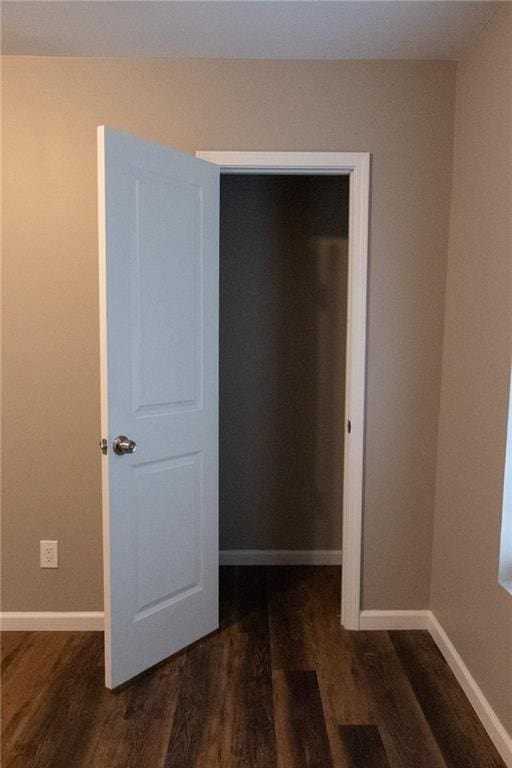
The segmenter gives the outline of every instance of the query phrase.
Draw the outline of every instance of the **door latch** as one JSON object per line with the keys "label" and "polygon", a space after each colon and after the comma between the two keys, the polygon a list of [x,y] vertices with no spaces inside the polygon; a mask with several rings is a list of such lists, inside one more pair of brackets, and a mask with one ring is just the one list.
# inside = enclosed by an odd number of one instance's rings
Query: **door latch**
{"label": "door latch", "polygon": [[102,438],[99,443],[100,448],[103,455],[107,455],[108,448],[108,444],[107,439],[103,438]]}

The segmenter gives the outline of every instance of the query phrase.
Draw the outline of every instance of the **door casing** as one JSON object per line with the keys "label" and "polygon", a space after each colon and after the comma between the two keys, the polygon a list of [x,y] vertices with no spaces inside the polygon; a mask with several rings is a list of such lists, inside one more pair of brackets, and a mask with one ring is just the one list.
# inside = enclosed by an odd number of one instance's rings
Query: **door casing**
{"label": "door casing", "polygon": [[347,629],[360,630],[360,612],[361,594],[363,485],[366,385],[366,344],[368,251],[369,233],[370,153],[288,152],[198,151],[195,156],[220,166],[220,173],[245,173],[329,175],[349,175],[349,223],[346,364],[344,461],[341,623]]}

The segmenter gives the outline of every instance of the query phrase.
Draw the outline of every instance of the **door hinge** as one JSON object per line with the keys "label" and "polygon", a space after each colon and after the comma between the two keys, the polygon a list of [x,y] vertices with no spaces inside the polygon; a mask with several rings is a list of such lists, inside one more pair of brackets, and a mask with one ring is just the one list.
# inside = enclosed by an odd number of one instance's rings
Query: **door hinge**
{"label": "door hinge", "polygon": [[347,422],[347,433],[350,434],[351,432],[351,428],[352,428],[350,419],[348,419]]}
{"label": "door hinge", "polygon": [[106,455],[108,450],[108,444],[107,439],[103,438],[102,438],[99,443],[100,448],[103,455]]}

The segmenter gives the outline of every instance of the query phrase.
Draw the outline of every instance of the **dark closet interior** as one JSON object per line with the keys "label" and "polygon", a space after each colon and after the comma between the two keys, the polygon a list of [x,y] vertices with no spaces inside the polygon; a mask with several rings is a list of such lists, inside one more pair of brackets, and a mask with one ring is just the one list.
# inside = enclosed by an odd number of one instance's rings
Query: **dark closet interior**
{"label": "dark closet interior", "polygon": [[341,549],[342,515],[348,220],[348,176],[329,175],[222,174],[221,181],[220,278],[220,549],[293,549],[298,550]]}

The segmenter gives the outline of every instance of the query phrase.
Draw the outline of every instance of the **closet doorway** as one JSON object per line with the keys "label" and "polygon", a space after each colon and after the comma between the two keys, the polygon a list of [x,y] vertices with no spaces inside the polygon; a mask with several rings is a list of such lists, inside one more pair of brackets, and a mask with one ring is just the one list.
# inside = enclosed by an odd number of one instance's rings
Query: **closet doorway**
{"label": "closet doorway", "polygon": [[[309,354],[331,360],[330,379],[324,386],[333,388],[339,379],[339,369],[332,365],[333,345],[339,343],[344,365],[344,385],[338,392],[338,402],[316,403],[324,419],[329,410],[336,421],[342,417],[342,446],[332,431],[328,430],[332,445],[342,453],[342,471],[332,456],[334,471],[329,478],[331,491],[327,508],[332,510],[336,493],[336,481],[342,486],[342,513],[331,529],[335,539],[341,533],[342,549],[341,622],[345,628],[355,630],[360,627],[360,614],[364,440],[365,418],[368,242],[370,186],[370,153],[292,152],[232,152],[198,151],[196,156],[219,166],[221,177],[221,222],[225,229],[221,236],[221,299],[228,299],[231,305],[221,305],[221,324],[220,355],[221,372],[220,415],[221,461],[220,475],[221,489],[221,563],[251,562],[251,554],[231,550],[239,526],[232,500],[240,497],[241,489],[235,492],[226,475],[231,459],[243,463],[243,457],[236,457],[232,439],[236,421],[227,424],[227,417],[236,410],[236,395],[225,379],[226,368],[231,368],[230,357],[239,340],[229,332],[228,316],[223,313],[234,308],[232,278],[226,279],[225,271],[236,247],[237,232],[232,217],[226,219],[229,207],[236,204],[236,189],[240,192],[242,183],[249,189],[253,175],[264,176],[266,181],[253,186],[253,194],[258,188],[276,228],[277,205],[263,189],[274,185],[283,195],[288,189],[287,214],[293,216],[293,188],[297,193],[296,203],[303,205],[313,190],[329,197],[328,209],[314,214],[314,204],[304,220],[297,216],[293,228],[297,234],[309,226],[310,247],[320,253],[321,248],[337,247],[339,254],[346,248],[345,272],[338,261],[338,285],[342,306],[336,308],[336,319],[316,313],[316,334],[322,323],[330,325],[330,338],[318,339],[315,352],[309,338]],[[287,548],[294,548],[293,538],[298,535],[288,523],[295,513],[287,500],[268,528],[274,536],[289,530],[291,538],[287,540]],[[286,361],[278,361],[282,372],[293,369],[293,360],[298,361],[300,343],[296,341],[295,349],[285,351]],[[321,521],[306,521],[300,538],[294,541],[303,543]],[[319,500],[310,470],[307,484],[312,500]],[[283,433],[276,449],[281,458],[286,451],[287,435]],[[286,245],[284,262],[290,261],[290,232],[281,236]],[[275,481],[274,500],[278,503],[284,492]],[[247,401],[247,393],[240,395],[238,411],[242,412]],[[259,524],[256,518],[244,531],[252,535]],[[286,307],[296,306],[297,292],[294,300],[287,291]],[[329,258],[324,250],[319,259],[325,271]],[[309,508],[301,497],[300,504],[303,521]],[[334,199],[338,183],[339,203],[337,222]],[[331,542],[327,550],[333,551],[331,563],[337,559],[336,547]],[[345,321],[345,342],[340,339],[342,317]],[[325,233],[315,235],[313,229],[321,223]],[[253,562],[264,562],[264,556],[255,552]],[[256,535],[251,541],[264,541],[261,530]],[[288,415],[293,411],[293,403],[286,402]],[[329,562],[325,549],[321,555],[324,562]],[[247,432],[248,425],[239,424],[240,430]],[[288,462],[286,470],[289,479],[292,471]],[[325,177],[336,177],[322,186]],[[302,175],[306,180],[302,186],[298,181]],[[238,376],[243,378],[248,372],[240,371]],[[260,435],[257,442],[261,451],[262,440]],[[306,257],[307,270],[313,267]],[[285,176],[285,181],[279,183],[278,176]],[[277,356],[277,343],[274,339],[274,352]],[[272,252],[267,241],[266,254]],[[323,522],[334,519],[327,514]],[[285,331],[280,338],[286,343]],[[281,275],[283,286],[287,275]],[[295,462],[296,473],[301,462]],[[331,284],[328,291],[336,290]],[[346,300],[340,295],[345,291]]]}

